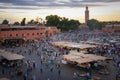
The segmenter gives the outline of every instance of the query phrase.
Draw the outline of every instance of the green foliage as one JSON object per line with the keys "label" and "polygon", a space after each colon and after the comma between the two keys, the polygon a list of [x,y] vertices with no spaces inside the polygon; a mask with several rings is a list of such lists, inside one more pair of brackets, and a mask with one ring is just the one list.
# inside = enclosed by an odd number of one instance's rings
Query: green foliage
{"label": "green foliage", "polygon": [[60,21],[60,17],[56,15],[48,15],[50,16],[46,16],[46,21],[47,19],[46,24],[48,26],[57,26],[58,25]]}
{"label": "green foliage", "polygon": [[106,27],[104,26],[108,24],[104,22],[100,22],[101,25],[103,29],[103,27]]}
{"label": "green foliage", "polygon": [[26,18],[23,18],[22,22],[21,20],[21,26],[25,26],[25,24]]}
{"label": "green foliage", "polygon": [[87,25],[88,25],[90,30],[96,30],[94,29],[101,30],[104,25],[105,24],[100,23],[98,20],[92,19],[87,21]]}
{"label": "green foliage", "polygon": [[29,24],[34,24],[34,20],[32,18],[32,20],[27,23]]}
{"label": "green foliage", "polygon": [[20,23],[18,22],[14,22],[13,26],[14,25],[20,25]]}
{"label": "green foliage", "polygon": [[9,22],[9,21],[5,19],[6,20],[3,20],[2,24],[8,24]]}
{"label": "green foliage", "polygon": [[56,26],[63,31],[74,30],[72,29],[77,29],[80,24],[80,22],[76,20],[71,19],[70,21],[68,18],[62,17],[62,18],[56,15],[49,15],[51,16],[47,16],[46,19],[47,22],[46,23],[47,26]]}
{"label": "green foliage", "polygon": [[59,24],[58,26],[62,31],[66,31],[70,30],[77,29],[80,24],[79,21],[75,20],[70,19],[72,20],[68,20],[68,18],[64,18],[66,17],[62,18],[62,19]]}

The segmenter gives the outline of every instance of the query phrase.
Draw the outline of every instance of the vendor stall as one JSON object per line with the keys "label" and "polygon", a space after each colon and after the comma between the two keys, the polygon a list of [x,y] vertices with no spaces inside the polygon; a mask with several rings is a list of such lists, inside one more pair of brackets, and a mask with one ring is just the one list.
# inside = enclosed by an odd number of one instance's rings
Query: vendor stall
{"label": "vendor stall", "polygon": [[10,67],[13,66],[17,65],[23,58],[24,60],[24,56],[17,54],[13,53],[3,50],[0,49],[0,56],[2,57],[0,61],[0,63],[4,66]]}
{"label": "vendor stall", "polygon": [[63,60],[67,61],[68,62],[73,62],[79,64],[77,65],[85,64],[87,67],[88,65],[87,66],[86,63],[98,61],[102,60],[106,60],[107,58],[102,56],[98,56],[93,54],[89,54],[79,53],[75,51],[76,52],[72,51],[71,51],[69,55],[63,55]]}
{"label": "vendor stall", "polygon": [[5,78],[0,78],[0,80],[9,80],[11,79]]}
{"label": "vendor stall", "polygon": [[52,45],[59,47],[68,48],[75,49],[79,49],[83,51],[87,50],[88,49],[93,49],[97,47],[98,46],[94,45],[84,43],[80,43],[68,42],[52,42]]}

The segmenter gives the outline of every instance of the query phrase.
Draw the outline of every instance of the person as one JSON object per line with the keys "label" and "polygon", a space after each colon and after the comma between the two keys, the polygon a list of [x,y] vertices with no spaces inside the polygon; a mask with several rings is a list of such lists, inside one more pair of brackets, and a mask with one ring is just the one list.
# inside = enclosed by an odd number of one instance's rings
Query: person
{"label": "person", "polygon": [[120,68],[120,61],[117,63],[117,67]]}
{"label": "person", "polygon": [[74,80],[77,76],[77,73],[75,71],[73,74],[73,75]]}
{"label": "person", "polygon": [[96,61],[94,64],[94,69],[97,69],[98,65],[98,63]]}
{"label": "person", "polygon": [[23,80],[27,80],[27,74],[24,74],[23,76]]}
{"label": "person", "polygon": [[85,76],[85,79],[88,80],[90,79],[90,73],[88,71]]}
{"label": "person", "polygon": [[33,61],[33,68],[36,68],[36,64],[34,60]]}
{"label": "person", "polygon": [[59,68],[58,73],[60,77],[61,72]]}
{"label": "person", "polygon": [[92,75],[91,64],[88,64],[88,69],[89,77],[91,78]]}
{"label": "person", "polygon": [[36,80],[36,76],[34,74],[31,79],[32,80]]}
{"label": "person", "polygon": [[46,79],[49,80],[50,80],[50,78]]}
{"label": "person", "polygon": [[80,49],[78,47],[77,52],[80,52]]}
{"label": "person", "polygon": [[120,67],[116,67],[116,80],[119,80],[120,72]]}
{"label": "person", "polygon": [[41,74],[43,71],[43,69],[41,67],[40,70]]}
{"label": "person", "polygon": [[50,71],[53,72],[53,67],[51,67]]}
{"label": "person", "polygon": [[5,74],[5,70],[3,68],[2,70],[2,74]]}

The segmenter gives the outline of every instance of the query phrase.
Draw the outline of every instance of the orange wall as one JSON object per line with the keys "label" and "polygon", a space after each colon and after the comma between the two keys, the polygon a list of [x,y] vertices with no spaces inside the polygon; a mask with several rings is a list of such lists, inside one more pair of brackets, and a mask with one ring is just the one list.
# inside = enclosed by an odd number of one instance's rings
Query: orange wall
{"label": "orange wall", "polygon": [[[45,38],[45,34],[46,30],[45,29],[43,30],[22,30],[8,31],[0,31],[0,37],[4,38],[15,37],[13,38],[17,37],[24,38],[25,42],[26,41],[30,39],[40,39]],[[9,35],[13,34],[12,35],[12,36]],[[15,35],[18,34],[18,36]],[[34,34],[34,35],[33,36],[33,34]]]}
{"label": "orange wall", "polygon": [[120,30],[120,24],[110,24],[108,25],[104,25],[106,26],[102,28],[102,31],[109,32],[119,32]]}
{"label": "orange wall", "polygon": [[[26,41],[32,39],[39,39],[37,40],[43,39],[47,36],[45,35],[51,36],[60,32],[60,30],[55,27],[50,27],[48,30],[45,29],[49,27],[47,27],[43,26],[45,27],[38,27],[41,29],[33,30],[14,30],[4,31],[0,31],[0,38],[4,39],[5,38],[16,38],[16,37],[24,39]],[[18,34],[18,36],[15,35]],[[47,34],[46,33],[47,30]],[[28,34],[29,34],[29,35],[28,36]],[[33,36],[33,34],[34,34],[34,35]],[[10,36],[11,35],[13,36]]]}
{"label": "orange wall", "polygon": [[60,30],[55,27],[49,27],[48,31],[47,29],[48,33],[48,36],[51,36],[56,34],[60,32]]}

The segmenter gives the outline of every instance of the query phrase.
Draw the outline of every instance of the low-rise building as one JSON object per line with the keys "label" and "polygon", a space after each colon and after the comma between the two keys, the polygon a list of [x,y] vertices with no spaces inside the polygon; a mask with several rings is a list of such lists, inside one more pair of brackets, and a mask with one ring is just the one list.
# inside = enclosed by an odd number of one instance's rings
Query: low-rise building
{"label": "low-rise building", "polygon": [[109,32],[120,32],[120,24],[111,24],[107,25],[103,28],[102,27],[102,31]]}
{"label": "low-rise building", "polygon": [[14,45],[15,44],[22,44],[24,42],[31,40],[41,40],[46,38],[46,35],[48,37],[53,35],[59,33],[59,31],[56,27],[52,27],[40,26],[20,26],[6,25],[2,25],[4,26],[0,25],[0,41],[1,43]]}

